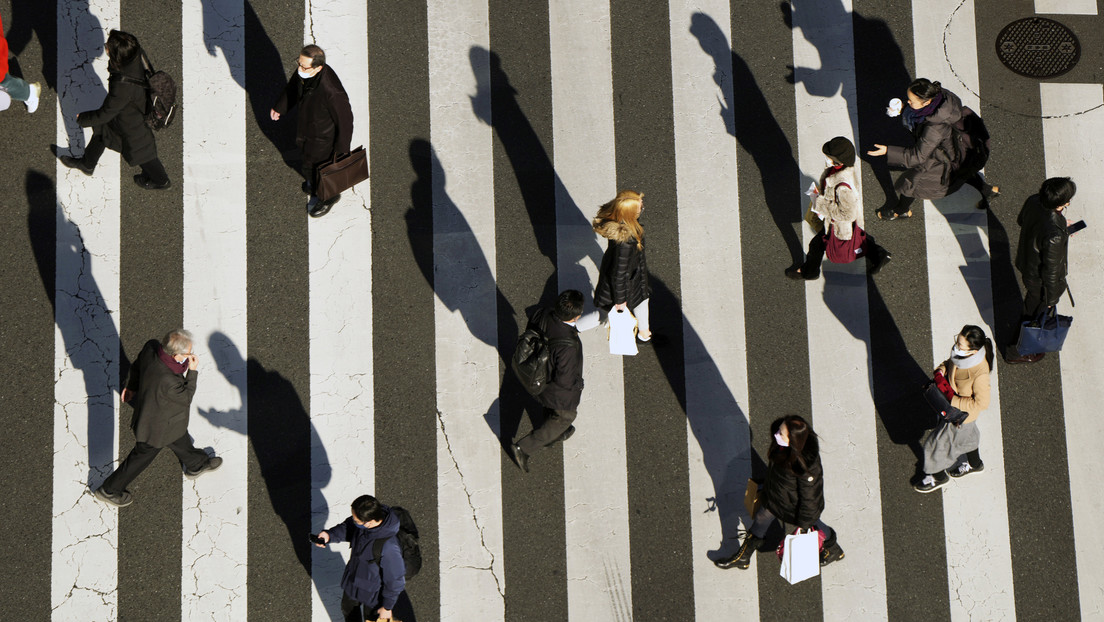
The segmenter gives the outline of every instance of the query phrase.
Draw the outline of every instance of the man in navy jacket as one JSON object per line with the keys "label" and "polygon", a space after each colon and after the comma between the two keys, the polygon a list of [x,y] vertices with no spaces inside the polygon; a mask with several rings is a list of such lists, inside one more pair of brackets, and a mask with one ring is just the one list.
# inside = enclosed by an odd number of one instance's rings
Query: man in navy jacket
{"label": "man in navy jacket", "polygon": [[[396,538],[400,525],[399,517],[388,507],[369,495],[362,495],[351,504],[352,515],[341,523],[318,534],[319,539],[328,544],[349,542],[351,546],[351,556],[343,575],[341,583],[343,589],[342,612],[347,620],[360,620],[359,614],[353,615],[362,605],[369,611],[375,609],[379,619],[391,619],[396,600],[405,587],[405,567],[400,546]],[[384,540],[379,564],[374,558],[373,543],[377,540]]]}

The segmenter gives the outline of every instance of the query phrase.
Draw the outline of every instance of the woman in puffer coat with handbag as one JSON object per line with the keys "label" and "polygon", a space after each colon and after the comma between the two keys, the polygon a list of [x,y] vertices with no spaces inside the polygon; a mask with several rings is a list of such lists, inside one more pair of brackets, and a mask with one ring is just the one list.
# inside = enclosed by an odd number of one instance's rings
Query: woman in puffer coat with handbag
{"label": "woman in puffer coat with handbag", "polygon": [[637,340],[641,343],[648,343],[652,337],[649,320],[649,300],[651,293],[645,250],[644,231],[638,220],[643,210],[643,193],[623,189],[614,199],[601,207],[592,222],[594,231],[609,240],[601,264],[594,298],[596,307],[609,311],[614,310],[618,312],[631,311],[637,321]]}
{"label": "woman in puffer coat with handbag", "polygon": [[836,137],[822,145],[827,165],[814,189],[811,205],[805,219],[816,233],[810,243],[804,264],[786,269],[785,273],[788,278],[796,280],[814,280],[819,278],[822,261],[826,252],[833,263],[849,263],[859,257],[868,257],[870,273],[877,274],[892,257],[886,249],[876,244],[873,238],[863,230],[862,204],[854,173],[855,149],[851,141],[844,137]]}
{"label": "woman in puffer coat with handbag", "polygon": [[911,147],[889,146],[875,143],[875,149],[866,153],[871,156],[886,156],[889,166],[906,168],[894,186],[898,196],[892,208],[877,213],[880,219],[890,220],[912,217],[911,205],[914,199],[931,200],[945,197],[966,182],[980,192],[979,210],[988,208],[990,199],[999,196],[999,188],[986,183],[980,172],[988,156],[988,134],[980,120],[972,110],[964,106],[956,94],[925,78],[917,78],[907,89],[907,103],[903,106],[902,121],[916,140]]}
{"label": "woman in puffer coat with handbag", "polygon": [[754,553],[765,543],[768,530],[776,520],[803,530],[815,527],[825,535],[820,554],[821,567],[844,558],[844,553],[837,541],[836,531],[819,520],[824,507],[822,466],[819,457],[818,438],[806,420],[798,415],[789,415],[774,421],[771,426],[773,438],[767,455],[768,471],[766,481],[760,491],[758,506],[751,525],[739,550],[731,557],[713,562],[722,569],[734,568],[747,569]]}
{"label": "woman in puffer coat with handbag", "polygon": [[930,493],[946,485],[952,477],[957,478],[985,470],[979,451],[980,434],[976,422],[980,412],[988,408],[990,401],[990,374],[994,358],[992,342],[979,326],[965,325],[956,338],[950,357],[935,370],[937,385],[941,385],[940,376],[945,379],[944,393],[954,408],[967,413],[966,419],[958,426],[946,420],[928,434],[923,443],[924,477],[914,488],[919,493]]}

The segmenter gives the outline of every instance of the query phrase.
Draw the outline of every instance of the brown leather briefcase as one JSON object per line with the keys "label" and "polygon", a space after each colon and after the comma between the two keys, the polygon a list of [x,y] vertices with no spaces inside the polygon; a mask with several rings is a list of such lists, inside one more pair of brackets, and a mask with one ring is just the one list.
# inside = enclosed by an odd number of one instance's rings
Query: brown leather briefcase
{"label": "brown leather briefcase", "polygon": [[333,160],[319,168],[318,173],[319,177],[316,194],[321,201],[326,201],[360,182],[369,178],[367,154],[364,148],[360,146],[347,155],[339,159],[335,156]]}

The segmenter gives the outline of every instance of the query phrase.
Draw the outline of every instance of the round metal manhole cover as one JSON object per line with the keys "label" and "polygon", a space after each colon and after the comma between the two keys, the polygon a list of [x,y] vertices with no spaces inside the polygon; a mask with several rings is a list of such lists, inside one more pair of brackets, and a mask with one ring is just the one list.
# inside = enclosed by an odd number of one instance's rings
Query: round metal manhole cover
{"label": "round metal manhole cover", "polygon": [[1081,51],[1079,40],[1069,28],[1054,20],[1038,17],[1031,17],[1012,22],[1002,29],[996,40],[996,50],[999,60],[1012,71],[1025,77],[1043,79],[1059,76],[1071,70],[1079,60]]}

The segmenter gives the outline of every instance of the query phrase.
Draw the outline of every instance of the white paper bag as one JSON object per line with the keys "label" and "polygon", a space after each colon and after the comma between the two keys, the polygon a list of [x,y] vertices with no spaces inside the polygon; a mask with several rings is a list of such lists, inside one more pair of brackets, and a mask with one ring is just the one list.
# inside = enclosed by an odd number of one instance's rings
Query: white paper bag
{"label": "white paper bag", "polygon": [[608,315],[609,331],[609,345],[611,354],[620,355],[636,355],[638,351],[636,340],[636,332],[637,320],[628,310],[620,311],[612,308]]}
{"label": "white paper bag", "polygon": [[805,533],[787,535],[785,539],[780,575],[790,583],[794,584],[819,574],[819,533],[815,530],[811,530]]}

